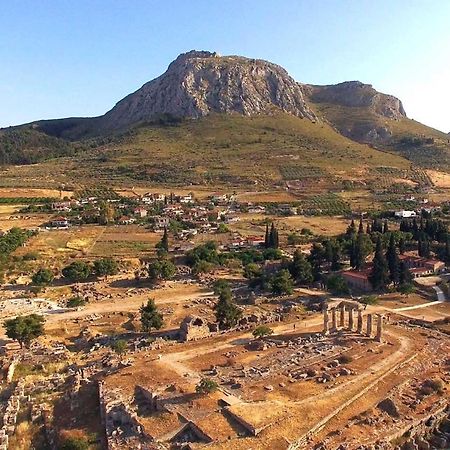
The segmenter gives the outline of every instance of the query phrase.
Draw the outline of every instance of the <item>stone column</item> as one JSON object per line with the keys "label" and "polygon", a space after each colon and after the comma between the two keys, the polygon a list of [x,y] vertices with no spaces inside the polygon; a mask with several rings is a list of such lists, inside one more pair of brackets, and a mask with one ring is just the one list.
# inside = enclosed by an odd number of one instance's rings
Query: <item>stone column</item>
{"label": "stone column", "polygon": [[382,337],[383,321],[383,317],[380,313],[377,317],[377,328],[375,340],[378,342],[382,342]]}
{"label": "stone column", "polygon": [[325,307],[323,310],[323,334],[327,335],[329,332],[329,320],[328,309]]}
{"label": "stone column", "polygon": [[332,308],[331,312],[332,314],[332,330],[335,331],[337,330],[337,313],[336,308]]}
{"label": "stone column", "polygon": [[357,332],[361,334],[362,333],[363,325],[363,320],[362,311],[360,310],[358,310],[357,323]]}
{"label": "stone column", "polygon": [[346,306],[342,305],[340,307],[340,327],[344,327],[345,325],[345,307]]}
{"label": "stone column", "polygon": [[350,307],[348,313],[348,328],[349,330],[353,330],[354,322],[354,318],[353,314],[354,312],[354,308],[352,307]]}
{"label": "stone column", "polygon": [[367,317],[367,336],[371,337],[372,331],[372,314],[368,314]]}

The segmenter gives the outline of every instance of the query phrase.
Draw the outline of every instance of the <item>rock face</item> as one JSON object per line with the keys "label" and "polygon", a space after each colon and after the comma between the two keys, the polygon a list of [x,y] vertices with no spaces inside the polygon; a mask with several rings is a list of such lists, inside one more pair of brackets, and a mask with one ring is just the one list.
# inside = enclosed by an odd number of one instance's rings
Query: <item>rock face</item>
{"label": "rock face", "polygon": [[396,97],[378,92],[371,85],[362,83],[358,81],[350,81],[334,85],[320,86],[308,85],[304,88],[309,94],[311,101],[318,103],[328,103],[351,107],[367,107],[375,113],[382,116],[392,119],[398,119],[406,117],[406,113],[400,100]]}
{"label": "rock face", "polygon": [[181,55],[171,63],[163,75],[143,85],[140,89],[126,97],[100,119],[99,125],[104,131],[120,128],[151,119],[162,114],[168,114],[179,117],[197,118],[213,113],[237,113],[246,115],[269,114],[276,108],[302,118],[315,119],[315,115],[305,102],[301,86],[292,79],[282,67],[262,60],[252,59],[236,56],[220,56],[216,53],[201,51],[192,51]]}

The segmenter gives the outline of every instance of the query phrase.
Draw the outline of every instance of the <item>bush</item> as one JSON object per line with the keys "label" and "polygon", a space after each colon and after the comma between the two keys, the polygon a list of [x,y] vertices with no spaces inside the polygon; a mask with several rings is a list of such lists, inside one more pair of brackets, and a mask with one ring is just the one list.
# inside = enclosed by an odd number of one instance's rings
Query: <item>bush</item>
{"label": "bush", "polygon": [[26,252],[22,257],[23,261],[34,261],[40,259],[40,254],[37,252]]}
{"label": "bush", "polygon": [[127,348],[127,343],[125,340],[121,339],[114,341],[111,346],[111,347],[116,353],[120,355],[124,353],[126,353],[125,352]]}
{"label": "bush", "polygon": [[41,286],[46,286],[52,283],[54,276],[52,271],[48,269],[42,268],[41,267],[32,277],[32,282],[34,285]]}
{"label": "bush", "polygon": [[83,281],[87,279],[92,274],[92,269],[90,265],[82,261],[73,262],[62,270],[62,273],[64,277],[73,281]]}
{"label": "bush", "polygon": [[420,390],[421,395],[430,395],[434,393],[442,394],[444,385],[443,384],[442,380],[438,379],[429,379],[424,381]]}
{"label": "bush", "polygon": [[255,328],[252,333],[255,338],[258,338],[266,336],[273,334],[273,330],[269,327],[264,325],[262,325]]}
{"label": "bush", "polygon": [[95,274],[99,277],[104,276],[115,275],[118,271],[118,266],[116,262],[116,261],[111,258],[104,258],[94,261],[93,268]]}
{"label": "bush", "polygon": [[88,450],[89,448],[89,443],[87,439],[86,438],[78,437],[69,437],[64,439],[61,445],[60,449],[63,450]]}
{"label": "bush", "polygon": [[86,303],[85,299],[79,296],[74,296],[76,297],[73,297],[67,301],[67,307],[72,308],[73,308],[85,305]]}
{"label": "bush", "polygon": [[360,303],[362,303],[366,305],[376,305],[378,302],[378,297],[374,295],[365,295],[367,296],[363,296],[360,300]]}
{"label": "bush", "polygon": [[340,364],[347,364],[353,361],[353,358],[349,355],[346,354],[339,356],[338,360]]}
{"label": "bush", "polygon": [[412,284],[408,283],[403,283],[405,284],[401,284],[398,288],[398,291],[403,294],[407,295],[411,294],[415,292],[415,288]]}
{"label": "bush", "polygon": [[206,379],[202,379],[197,385],[196,388],[196,392],[200,394],[206,394],[211,393],[217,390],[218,388],[218,384],[213,380],[205,378]]}

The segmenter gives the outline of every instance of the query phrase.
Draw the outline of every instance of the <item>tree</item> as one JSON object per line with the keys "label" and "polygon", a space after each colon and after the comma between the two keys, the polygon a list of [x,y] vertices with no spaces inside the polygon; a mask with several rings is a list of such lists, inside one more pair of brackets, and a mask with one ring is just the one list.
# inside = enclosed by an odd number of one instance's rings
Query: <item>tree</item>
{"label": "tree", "polygon": [[356,226],[354,220],[352,220],[350,224],[347,228],[346,233],[347,238],[349,238],[353,237],[356,233]]}
{"label": "tree", "polygon": [[208,394],[213,392],[217,390],[218,388],[218,383],[213,380],[206,378],[200,380],[200,381],[196,386],[196,392],[200,394]]}
{"label": "tree", "polygon": [[387,286],[389,282],[388,264],[384,255],[383,252],[381,237],[379,236],[376,243],[375,257],[374,255],[372,270],[369,276],[369,280],[372,286],[376,290],[384,290]]}
{"label": "tree", "polygon": [[405,262],[401,261],[399,265],[399,285],[401,286],[405,284],[410,284],[412,281],[412,276]]}
{"label": "tree", "polygon": [[399,282],[399,273],[400,269],[399,264],[399,258],[397,252],[394,235],[395,234],[391,233],[388,248],[386,253],[386,257],[388,264],[390,281],[397,285]]}
{"label": "tree", "polygon": [[220,289],[218,302],[216,304],[214,308],[217,322],[218,322],[221,329],[227,329],[231,328],[236,325],[238,321],[242,316],[242,312],[234,302],[232,298],[231,288],[227,287]]}
{"label": "tree", "polygon": [[44,268],[40,268],[32,277],[32,282],[34,285],[41,286],[46,286],[52,283],[52,282],[54,278],[53,272],[51,270]]}
{"label": "tree", "polygon": [[388,233],[389,231],[389,227],[388,222],[389,221],[385,220],[383,226],[383,234]]}
{"label": "tree", "polygon": [[292,294],[293,292],[293,281],[291,275],[287,269],[283,269],[274,275],[271,281],[271,285],[272,293],[277,294],[275,295]]}
{"label": "tree", "polygon": [[279,246],[279,242],[278,231],[273,222],[272,222],[270,230],[267,237],[267,241],[265,243],[266,248],[272,248],[277,249]]}
{"label": "tree", "polygon": [[327,289],[332,293],[335,295],[345,295],[349,293],[349,289],[346,280],[340,275],[332,275],[327,278]]}
{"label": "tree", "polygon": [[169,251],[169,246],[168,233],[167,226],[166,228],[165,226],[163,235],[160,241],[156,246],[157,249],[162,253],[168,253]]}
{"label": "tree", "polygon": [[248,263],[244,268],[244,277],[250,280],[257,278],[259,278],[262,274],[262,270],[261,266],[255,263]]}
{"label": "tree", "polygon": [[170,260],[164,259],[161,259],[154,261],[149,265],[148,269],[148,273],[149,277],[152,281],[165,280],[171,279],[175,276],[176,272],[176,267]]}
{"label": "tree", "polygon": [[62,270],[62,273],[64,277],[73,281],[82,281],[88,279],[92,272],[92,269],[90,265],[82,261],[73,262]]}
{"label": "tree", "polygon": [[323,247],[320,243],[313,243],[308,260],[311,263],[314,280],[319,280],[321,277],[322,269],[322,265],[325,259],[325,251]]}
{"label": "tree", "polygon": [[366,258],[372,250],[372,243],[369,236],[365,234],[358,234],[356,238],[352,240],[350,252],[350,256],[351,264],[356,270],[360,270],[364,268],[366,262]]}
{"label": "tree", "polygon": [[404,254],[405,250],[405,240],[402,235],[399,240],[399,252],[402,256]]}
{"label": "tree", "polygon": [[262,325],[255,328],[252,333],[255,338],[259,338],[273,334],[273,330],[269,327],[265,325]]}
{"label": "tree", "polygon": [[95,275],[99,277],[105,277],[117,274],[118,270],[118,266],[116,261],[111,258],[103,258],[94,261],[93,268]]}
{"label": "tree", "polygon": [[289,270],[293,278],[300,284],[308,284],[312,283],[314,279],[311,264],[300,250],[296,250],[294,254],[293,260],[289,267]]}
{"label": "tree", "polygon": [[6,320],[4,323],[6,334],[10,339],[17,340],[22,348],[24,345],[28,347],[32,340],[44,334],[44,326],[45,320],[41,315],[34,314],[23,316],[19,316],[13,319]]}
{"label": "tree", "polygon": [[143,304],[140,309],[142,329],[145,332],[150,332],[152,328],[159,330],[163,325],[163,317],[161,313],[157,309],[154,299],[149,299],[146,305]]}
{"label": "tree", "polygon": [[362,218],[361,218],[359,223],[358,234],[363,234],[364,232],[364,228]]}
{"label": "tree", "polygon": [[121,339],[114,341],[111,346],[111,347],[117,354],[121,355],[126,352],[127,347],[127,343],[125,340]]}

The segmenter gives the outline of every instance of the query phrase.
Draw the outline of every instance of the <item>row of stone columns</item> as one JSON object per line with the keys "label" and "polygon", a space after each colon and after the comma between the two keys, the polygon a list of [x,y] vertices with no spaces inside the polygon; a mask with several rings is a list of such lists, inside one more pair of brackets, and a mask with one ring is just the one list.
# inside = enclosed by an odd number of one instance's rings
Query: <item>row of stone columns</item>
{"label": "row of stone columns", "polygon": [[[329,309],[325,307],[323,311],[324,317],[324,323],[323,330],[324,334],[328,334],[331,331],[337,331],[339,327],[341,328],[345,328],[345,305]],[[363,315],[362,310],[349,306],[351,307],[347,307],[348,317],[348,325],[347,327],[349,331],[353,331],[354,327],[354,311],[357,310],[357,317],[356,332],[362,334],[363,332]],[[376,314],[377,320],[377,326],[375,338],[376,341],[381,342],[382,338],[383,322],[383,316],[380,314]],[[373,326],[373,314],[367,314],[366,327],[366,335],[370,337],[372,336]],[[338,308],[339,310],[339,325],[338,327],[337,320]],[[331,313],[331,330],[330,327],[330,311]]]}

